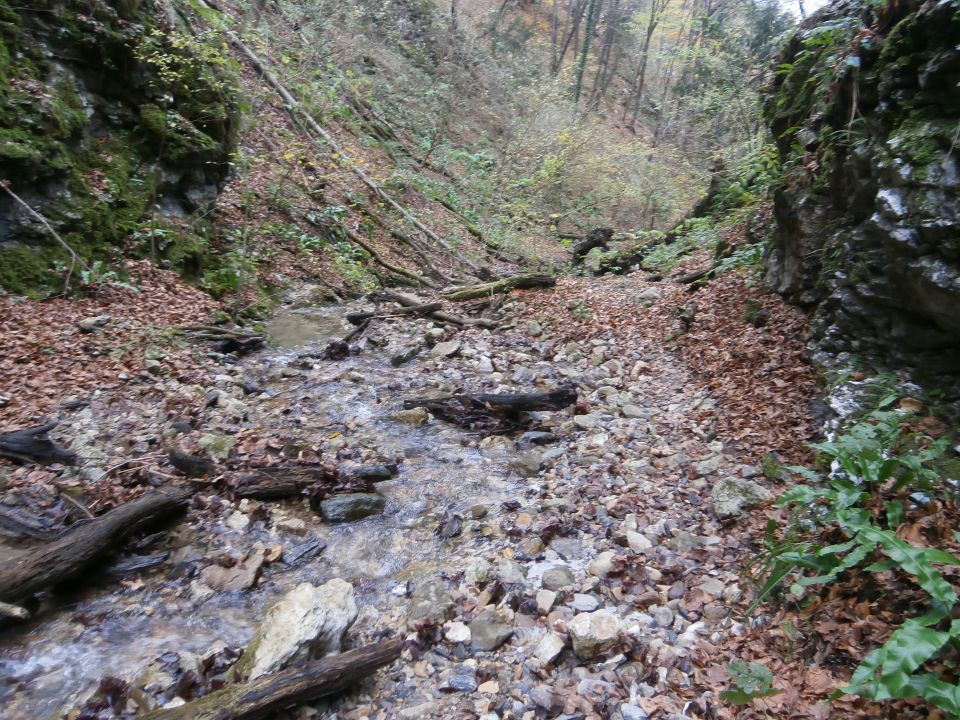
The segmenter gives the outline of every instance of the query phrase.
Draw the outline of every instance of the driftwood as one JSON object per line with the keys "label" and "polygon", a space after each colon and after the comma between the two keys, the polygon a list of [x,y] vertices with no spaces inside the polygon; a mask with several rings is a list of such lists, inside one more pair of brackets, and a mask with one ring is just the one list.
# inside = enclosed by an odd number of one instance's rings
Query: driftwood
{"label": "driftwood", "polygon": [[455,289],[444,292],[444,297],[449,300],[459,302],[471,300],[509,292],[515,289],[528,288],[550,287],[555,285],[556,281],[554,276],[543,274],[524,274],[503,278],[496,281],[464,288]]}
{"label": "driftwood", "polygon": [[25,464],[33,461],[73,463],[77,457],[75,453],[58,445],[47,437],[47,433],[56,426],[55,422],[39,426],[0,434],[0,456],[21,464]]}
{"label": "driftwood", "polygon": [[60,537],[25,554],[0,571],[0,601],[16,602],[55,585],[76,575],[126,537],[161,519],[185,508],[191,495],[190,489],[178,489],[170,491],[152,491],[137,499],[120,506],[92,520],[75,525]]}
{"label": "driftwood", "polygon": [[359,325],[367,320],[411,315],[428,314],[442,309],[441,303],[427,303],[408,307],[402,307],[394,309],[382,311],[368,311],[348,313],[346,316],[347,321],[354,325]]}
{"label": "driftwood", "polygon": [[394,464],[367,466],[346,471],[342,471],[332,464],[311,466],[281,466],[259,469],[254,472],[240,476],[234,485],[233,492],[237,498],[247,498],[261,500],[276,500],[298,496],[315,486],[322,485],[327,493],[336,493],[366,491],[372,491],[372,483],[389,479],[397,475],[398,467]]}
{"label": "driftwood", "polygon": [[[470,325],[475,325],[488,328],[494,328],[498,325],[495,321],[479,318],[465,318],[457,316],[441,311],[436,311],[429,313],[429,317],[438,321],[459,326]],[[423,304],[422,300],[414,296],[390,290],[384,290],[383,293],[392,300],[404,307],[411,307]]]}
{"label": "driftwood", "polygon": [[521,413],[535,411],[559,410],[577,403],[577,393],[573,387],[568,386],[551,392],[527,394],[464,394],[443,398],[409,399],[403,402],[404,409],[423,407],[437,417],[469,429],[492,431],[516,428],[522,426]]}
{"label": "driftwood", "polygon": [[402,648],[402,640],[395,639],[377,643],[261,677],[249,682],[231,685],[174,709],[158,710],[141,715],[139,720],[254,720],[271,716],[292,705],[308,702],[340,692],[359,680],[399,658]]}
{"label": "driftwood", "polygon": [[581,264],[588,253],[595,248],[605,248],[612,238],[613,230],[609,228],[596,228],[589,232],[585,238],[575,246],[573,253],[572,264],[575,266]]}

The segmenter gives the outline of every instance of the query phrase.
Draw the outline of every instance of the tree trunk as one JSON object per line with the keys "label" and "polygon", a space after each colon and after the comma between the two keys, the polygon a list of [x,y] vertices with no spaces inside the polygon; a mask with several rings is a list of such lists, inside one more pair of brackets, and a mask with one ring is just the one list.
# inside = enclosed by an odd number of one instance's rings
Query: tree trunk
{"label": "tree trunk", "polygon": [[551,287],[557,283],[554,276],[543,274],[526,274],[507,277],[493,282],[443,292],[444,297],[450,301],[461,302],[502,293],[507,293],[514,289],[528,288]]}
{"label": "tree trunk", "polygon": [[254,720],[271,716],[292,705],[313,701],[339,692],[400,657],[403,641],[395,639],[377,643],[261,677],[249,682],[234,684],[174,709],[158,710],[140,716],[139,720]]}
{"label": "tree trunk", "polygon": [[137,499],[120,506],[90,521],[76,525],[57,539],[37,548],[15,560],[10,566],[0,571],[0,601],[15,602],[29,597],[37,592],[51,587],[76,575],[126,537],[186,507],[191,494],[190,489],[182,488],[166,492],[152,491]]}
{"label": "tree trunk", "polygon": [[373,319],[424,314],[428,314],[442,309],[441,303],[428,303],[408,307],[404,307],[381,311],[369,311],[348,313],[346,316],[347,321],[354,325],[359,325],[364,322]]}

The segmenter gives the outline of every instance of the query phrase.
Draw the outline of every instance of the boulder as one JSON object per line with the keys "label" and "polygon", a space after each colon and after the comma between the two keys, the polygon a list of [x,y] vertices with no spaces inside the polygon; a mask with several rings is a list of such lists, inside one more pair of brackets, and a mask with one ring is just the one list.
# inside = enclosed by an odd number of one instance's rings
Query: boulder
{"label": "boulder", "polygon": [[302,583],[288,593],[270,608],[240,659],[231,671],[231,678],[253,679],[279,670],[291,662],[338,653],[341,647],[342,638],[358,616],[353,587],[342,579],[336,578],[320,586]]}

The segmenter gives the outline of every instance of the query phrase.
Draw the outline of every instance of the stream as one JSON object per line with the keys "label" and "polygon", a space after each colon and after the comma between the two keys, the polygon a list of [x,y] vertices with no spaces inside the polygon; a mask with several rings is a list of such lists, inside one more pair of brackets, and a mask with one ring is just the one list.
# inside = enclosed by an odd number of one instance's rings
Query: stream
{"label": "stream", "polygon": [[[341,361],[303,360],[302,355],[322,349],[328,338],[347,332],[343,307],[291,309],[278,314],[268,326],[274,346],[222,371],[255,378],[265,393],[246,400],[247,418],[240,427],[262,429],[266,435],[293,438],[322,448],[325,459],[340,456],[400,461],[398,477],[377,484],[387,501],[385,513],[352,523],[328,526],[303,502],[263,503],[267,512],[238,518],[238,504],[225,501],[219,512],[188,513],[150,553],[169,548],[171,556],[157,568],[120,578],[105,576],[75,594],[54,596],[54,605],[35,620],[0,637],[0,715],[7,720],[57,718],[92,692],[104,675],[133,680],[151,660],[168,651],[202,653],[222,645],[241,646],[249,639],[265,611],[277,598],[301,582],[319,584],[338,576],[354,585],[361,613],[351,633],[383,623],[383,617],[405,604],[405,584],[455,569],[489,542],[482,528],[454,545],[435,532],[445,513],[457,513],[471,522],[494,524],[500,503],[513,496],[518,480],[509,465],[516,452],[512,442],[494,437],[482,441],[438,420],[417,428],[390,418],[402,397],[433,389],[437,382],[414,363],[392,368],[389,357],[430,325],[422,321],[387,322],[378,327],[362,351]],[[319,539],[327,545],[321,552],[288,566],[282,561],[264,566],[260,583],[249,590],[213,593],[198,587],[194,572],[220,553],[243,554],[257,541],[292,551]]]}

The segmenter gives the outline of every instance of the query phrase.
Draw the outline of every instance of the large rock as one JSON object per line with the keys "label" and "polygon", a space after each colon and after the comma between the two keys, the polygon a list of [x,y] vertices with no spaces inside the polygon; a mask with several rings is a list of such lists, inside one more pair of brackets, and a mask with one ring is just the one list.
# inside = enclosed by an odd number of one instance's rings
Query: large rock
{"label": "large rock", "polygon": [[567,625],[568,630],[575,654],[582,660],[590,660],[612,649],[618,643],[620,628],[620,621],[608,611],[602,610],[588,613],[581,613],[574,617]]}
{"label": "large rock", "polygon": [[318,587],[307,583],[300,584],[272,606],[231,673],[232,677],[253,679],[280,669],[292,661],[339,653],[341,646],[342,638],[357,616],[353,587],[342,579],[334,579]]}
{"label": "large rock", "polygon": [[[814,358],[829,364],[834,355],[848,350],[867,362],[907,367],[955,389],[960,383],[960,246],[960,191],[956,130],[960,109],[958,23],[960,0],[909,0],[877,6],[863,0],[842,0],[828,5],[805,21],[786,42],[777,63],[787,71],[778,74],[764,110],[784,166],[792,167],[774,194],[775,231],[767,281],[771,287],[804,306],[814,308],[811,333],[824,352]],[[853,40],[868,33],[869,43]]]}
{"label": "large rock", "polygon": [[325,521],[333,523],[352,522],[371,515],[382,513],[384,509],[386,500],[383,496],[377,493],[349,493],[340,495],[335,495],[321,502],[320,506],[322,516]]}
{"label": "large rock", "polygon": [[720,519],[729,519],[740,515],[743,509],[770,501],[773,497],[769,490],[753,481],[739,478],[729,477],[721,480],[715,485],[712,491],[712,498],[715,515]]}

